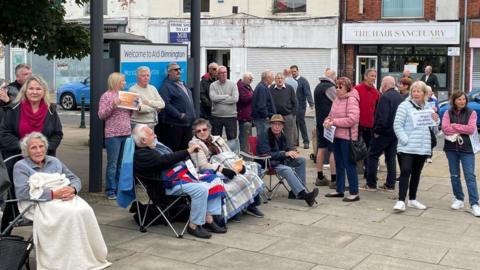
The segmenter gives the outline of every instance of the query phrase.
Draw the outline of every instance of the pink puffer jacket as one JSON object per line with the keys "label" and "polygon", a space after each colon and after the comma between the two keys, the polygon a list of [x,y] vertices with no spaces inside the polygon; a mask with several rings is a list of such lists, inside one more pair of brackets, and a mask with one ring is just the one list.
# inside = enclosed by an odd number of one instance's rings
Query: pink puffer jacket
{"label": "pink puffer jacket", "polygon": [[333,102],[331,110],[328,117],[333,120],[333,125],[336,126],[335,135],[333,135],[337,138],[349,140],[349,130],[351,127],[351,132],[352,140],[356,141],[358,136],[358,127],[360,114],[359,103],[359,96],[358,92],[353,88],[348,94],[342,97],[337,97]]}

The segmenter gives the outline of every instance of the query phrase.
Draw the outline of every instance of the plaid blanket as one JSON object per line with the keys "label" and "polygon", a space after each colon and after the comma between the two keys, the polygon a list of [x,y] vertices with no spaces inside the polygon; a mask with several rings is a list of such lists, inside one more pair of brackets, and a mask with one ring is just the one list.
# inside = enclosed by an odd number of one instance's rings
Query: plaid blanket
{"label": "plaid blanket", "polygon": [[[253,162],[245,162],[246,173],[242,174],[237,174],[232,180],[224,179],[224,187],[226,195],[226,213],[227,219],[232,217],[247,207],[254,202],[254,197],[264,190],[264,183],[258,174],[259,170],[258,164]],[[227,168],[233,169],[234,162],[240,158],[235,153],[231,152],[223,152],[211,157],[210,162],[213,163],[217,163]]]}

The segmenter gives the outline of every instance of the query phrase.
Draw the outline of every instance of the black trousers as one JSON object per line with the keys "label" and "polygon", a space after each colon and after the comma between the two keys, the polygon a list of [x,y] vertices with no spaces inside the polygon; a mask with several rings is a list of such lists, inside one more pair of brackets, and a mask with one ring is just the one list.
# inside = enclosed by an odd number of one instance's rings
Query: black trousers
{"label": "black trousers", "polygon": [[160,123],[155,126],[155,133],[157,136],[158,140],[167,146],[173,151],[184,150],[188,148],[188,142],[192,139],[193,135],[191,126],[179,126],[171,124],[164,123]]}
{"label": "black trousers", "polygon": [[380,156],[383,152],[385,155],[385,160],[387,168],[387,173],[386,186],[389,188],[395,188],[396,172],[396,157],[397,139],[395,135],[390,136],[381,136],[377,138],[373,137],[371,141],[370,146],[368,153],[367,182],[368,186],[374,188],[377,186],[377,170]]}
{"label": "black trousers", "polygon": [[399,183],[399,201],[405,201],[407,192],[408,189],[409,193],[409,200],[415,200],[420,178],[421,172],[423,168],[425,160],[429,156],[425,155],[410,154],[404,153],[399,153],[401,161],[401,171]]}
{"label": "black trousers", "polygon": [[232,140],[237,138],[237,118],[235,117],[219,117],[211,115],[210,122],[212,126],[211,135],[220,136],[222,136],[223,131],[223,127],[225,127],[226,134],[227,138],[227,140]]}
{"label": "black trousers", "polygon": [[[362,138],[364,141],[367,148],[367,152],[370,148],[370,145],[371,139],[373,136],[373,130],[372,128],[362,127],[359,126],[359,131],[358,129],[359,135],[360,136],[362,136]],[[368,158],[364,159],[364,178],[367,178],[368,160]]]}

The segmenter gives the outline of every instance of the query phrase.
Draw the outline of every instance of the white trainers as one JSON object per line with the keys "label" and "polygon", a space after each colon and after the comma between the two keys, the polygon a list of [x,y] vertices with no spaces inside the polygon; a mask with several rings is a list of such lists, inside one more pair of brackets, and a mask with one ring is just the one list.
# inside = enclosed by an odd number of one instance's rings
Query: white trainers
{"label": "white trainers", "polygon": [[407,206],[413,208],[420,209],[418,210],[423,210],[427,208],[426,206],[416,200],[408,200]]}
{"label": "white trainers", "polygon": [[405,203],[402,201],[397,201],[393,208],[393,210],[397,211],[398,212],[402,212],[406,210]]}
{"label": "white trainers", "polygon": [[472,206],[472,214],[476,217],[480,217],[480,206],[477,204],[476,204]]}
{"label": "white trainers", "polygon": [[460,210],[458,209],[464,208],[464,202],[455,198],[452,199],[451,209],[456,210]]}

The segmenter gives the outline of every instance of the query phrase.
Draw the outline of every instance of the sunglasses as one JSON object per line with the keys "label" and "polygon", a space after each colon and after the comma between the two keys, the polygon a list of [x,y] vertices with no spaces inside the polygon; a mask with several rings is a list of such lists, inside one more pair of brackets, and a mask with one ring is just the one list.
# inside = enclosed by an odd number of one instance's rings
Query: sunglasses
{"label": "sunglasses", "polygon": [[176,68],[174,69],[170,69],[170,71],[181,71],[181,68]]}
{"label": "sunglasses", "polygon": [[197,135],[199,133],[208,131],[208,129],[206,128],[202,128],[204,129],[200,129],[196,130]]}

